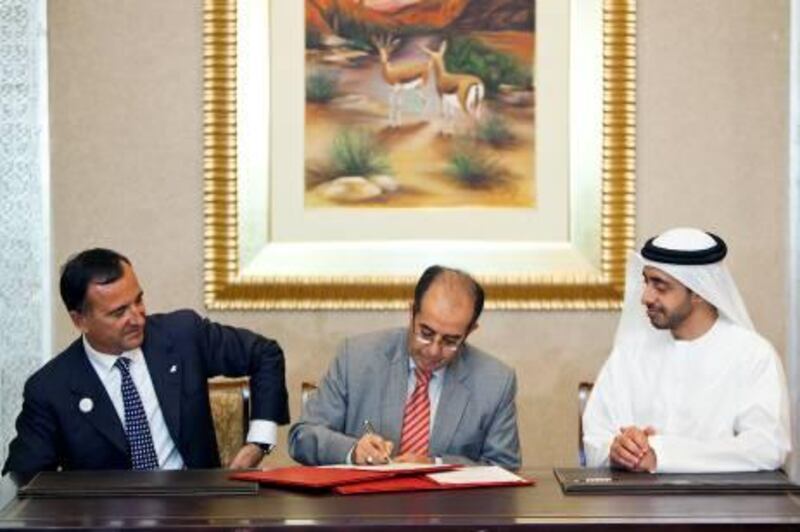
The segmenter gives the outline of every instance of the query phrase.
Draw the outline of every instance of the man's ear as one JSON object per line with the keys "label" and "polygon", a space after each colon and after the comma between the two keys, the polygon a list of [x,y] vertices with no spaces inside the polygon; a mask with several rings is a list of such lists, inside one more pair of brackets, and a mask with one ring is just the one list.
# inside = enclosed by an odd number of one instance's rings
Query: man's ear
{"label": "man's ear", "polygon": [[79,311],[73,310],[69,311],[69,315],[74,326],[82,332],[85,332],[84,327],[84,317]]}
{"label": "man's ear", "polygon": [[703,298],[692,291],[691,296],[692,307],[701,309],[704,308],[709,309],[714,312],[717,309]]}
{"label": "man's ear", "polygon": [[706,303],[706,301],[695,292],[694,291],[690,291],[690,296],[693,304],[698,305]]}

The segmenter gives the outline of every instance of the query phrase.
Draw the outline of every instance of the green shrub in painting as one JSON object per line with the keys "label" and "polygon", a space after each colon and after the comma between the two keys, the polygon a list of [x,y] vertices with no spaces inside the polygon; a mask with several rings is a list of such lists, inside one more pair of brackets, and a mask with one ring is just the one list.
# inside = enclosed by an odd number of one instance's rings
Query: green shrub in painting
{"label": "green shrub in painting", "polygon": [[450,174],[463,185],[477,188],[486,187],[501,180],[503,175],[503,169],[474,146],[467,143],[459,143],[454,150],[450,158],[449,165]]}
{"label": "green shrub in painting", "polygon": [[382,148],[367,131],[356,129],[348,129],[340,132],[334,139],[330,153],[330,168],[333,175],[330,177],[347,176],[361,176],[365,177],[378,174],[389,173],[390,169],[385,152]]}
{"label": "green shrub in painting", "polygon": [[514,142],[515,138],[506,121],[499,115],[492,114],[487,118],[479,122],[477,126],[477,130],[476,134],[478,139],[489,144],[494,147],[499,147],[506,146]]}
{"label": "green shrub in painting", "polygon": [[468,37],[453,37],[449,41],[445,57],[445,66],[449,72],[468,73],[479,77],[483,82],[486,88],[488,98],[496,95],[501,84],[510,85],[527,88],[532,86],[532,75],[531,70],[525,68],[511,55],[492,49],[476,40]]}
{"label": "green shrub in painting", "polygon": [[338,77],[334,74],[324,70],[316,70],[309,73],[306,77],[306,101],[314,103],[326,103],[333,99],[337,94],[338,90]]}

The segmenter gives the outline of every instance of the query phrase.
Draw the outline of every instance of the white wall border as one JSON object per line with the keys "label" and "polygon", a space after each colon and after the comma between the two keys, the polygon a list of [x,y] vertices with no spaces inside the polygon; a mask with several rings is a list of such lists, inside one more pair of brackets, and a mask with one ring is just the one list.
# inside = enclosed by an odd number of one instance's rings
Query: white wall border
{"label": "white wall border", "polygon": [[791,478],[796,482],[800,482],[800,437],[797,432],[800,428],[800,0],[792,0],[790,7],[790,63],[789,172],[788,187],[789,185],[788,238],[787,246],[789,262],[788,277],[789,311],[787,352],[786,359],[792,409],[793,445],[794,449],[788,465]]}
{"label": "white wall border", "polygon": [[[0,355],[0,465],[5,461],[9,442],[15,433],[14,423],[22,403],[22,388],[28,376],[50,357],[52,348],[51,295],[51,277],[50,204],[47,51],[47,0],[0,0],[0,67],[4,75],[0,79],[0,166],[3,170],[0,180],[0,247],[3,251],[0,260]],[[0,507],[9,494],[4,483],[0,488]]]}

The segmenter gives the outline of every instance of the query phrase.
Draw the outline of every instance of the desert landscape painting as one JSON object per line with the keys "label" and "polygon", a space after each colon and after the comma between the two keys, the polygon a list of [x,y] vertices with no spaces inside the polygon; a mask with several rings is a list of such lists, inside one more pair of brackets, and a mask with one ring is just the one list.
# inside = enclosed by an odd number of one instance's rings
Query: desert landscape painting
{"label": "desert landscape painting", "polygon": [[532,208],[536,207],[535,144],[535,5],[533,0],[305,0],[305,208]]}

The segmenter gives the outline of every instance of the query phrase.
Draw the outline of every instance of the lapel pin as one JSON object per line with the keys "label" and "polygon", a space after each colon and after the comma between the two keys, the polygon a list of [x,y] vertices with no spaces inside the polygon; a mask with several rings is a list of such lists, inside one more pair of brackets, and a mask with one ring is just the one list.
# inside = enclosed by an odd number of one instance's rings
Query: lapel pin
{"label": "lapel pin", "polygon": [[90,413],[93,409],[93,402],[91,398],[85,397],[79,401],[79,407],[80,411],[84,413]]}
{"label": "lapel pin", "polygon": [[172,365],[169,370],[170,373],[172,374],[176,373],[177,369],[177,367],[176,365]]}

